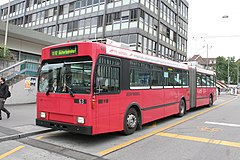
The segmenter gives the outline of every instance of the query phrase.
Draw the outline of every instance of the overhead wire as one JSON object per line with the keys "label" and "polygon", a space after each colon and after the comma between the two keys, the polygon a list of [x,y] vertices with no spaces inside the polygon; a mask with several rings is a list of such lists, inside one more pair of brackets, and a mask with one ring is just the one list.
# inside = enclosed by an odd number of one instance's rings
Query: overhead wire
{"label": "overhead wire", "polygon": [[218,36],[205,36],[202,38],[229,38],[240,37],[240,35],[222,35]]}

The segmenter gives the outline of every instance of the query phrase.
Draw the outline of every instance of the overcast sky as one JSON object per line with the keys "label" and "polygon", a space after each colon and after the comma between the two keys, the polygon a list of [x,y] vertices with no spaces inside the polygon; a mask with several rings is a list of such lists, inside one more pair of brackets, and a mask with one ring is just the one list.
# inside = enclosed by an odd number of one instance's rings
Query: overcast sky
{"label": "overcast sky", "polygon": [[[231,56],[235,56],[237,60],[240,56],[240,11],[240,0],[227,0],[229,1],[223,0],[187,0],[189,3],[189,17],[188,28],[189,26],[188,33],[188,58],[195,54],[199,54],[203,57],[207,57],[207,43],[209,47],[208,52],[209,57],[226,56],[224,57]],[[228,18],[221,18],[227,14]]]}
{"label": "overcast sky", "polygon": [[[189,9],[188,32],[188,57],[192,57],[195,54],[199,54],[203,57],[207,57],[207,43],[208,45],[208,56],[213,58],[219,56],[235,56],[237,60],[240,56],[240,0],[227,0],[229,1],[223,0],[187,0],[189,4]],[[0,0],[0,5],[8,2],[8,0]],[[227,14],[228,18],[221,18]]]}

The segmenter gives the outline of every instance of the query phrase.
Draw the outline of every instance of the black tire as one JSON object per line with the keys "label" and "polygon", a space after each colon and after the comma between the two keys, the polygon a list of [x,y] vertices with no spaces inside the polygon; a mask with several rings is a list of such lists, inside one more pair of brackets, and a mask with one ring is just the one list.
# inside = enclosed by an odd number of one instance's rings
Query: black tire
{"label": "black tire", "polygon": [[123,134],[128,135],[132,134],[136,131],[138,124],[138,116],[137,112],[134,108],[130,108],[127,112],[124,118],[124,127]]}
{"label": "black tire", "polygon": [[179,117],[183,117],[185,115],[186,111],[186,104],[184,100],[182,99],[181,98],[179,105],[179,113],[176,115]]}
{"label": "black tire", "polygon": [[212,95],[210,95],[209,100],[208,108],[209,106],[210,108],[213,104],[213,99]]}

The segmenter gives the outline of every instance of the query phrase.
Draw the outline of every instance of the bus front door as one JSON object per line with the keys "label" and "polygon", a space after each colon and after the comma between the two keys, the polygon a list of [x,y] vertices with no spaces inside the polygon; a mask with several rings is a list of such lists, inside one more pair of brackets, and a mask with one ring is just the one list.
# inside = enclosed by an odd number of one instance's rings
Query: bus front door
{"label": "bus front door", "polygon": [[110,114],[109,109],[109,98],[105,95],[96,95],[95,103],[95,107],[97,116],[97,132],[100,133],[107,132],[105,131],[109,130],[109,112]]}

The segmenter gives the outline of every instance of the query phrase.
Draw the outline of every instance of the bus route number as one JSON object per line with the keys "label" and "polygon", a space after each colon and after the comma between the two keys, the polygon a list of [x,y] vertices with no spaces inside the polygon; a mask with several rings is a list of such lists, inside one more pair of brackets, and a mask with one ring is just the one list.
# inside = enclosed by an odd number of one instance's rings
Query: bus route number
{"label": "bus route number", "polygon": [[74,103],[85,104],[86,104],[86,99],[74,99]]}

